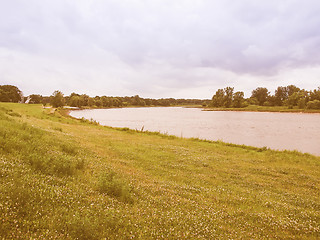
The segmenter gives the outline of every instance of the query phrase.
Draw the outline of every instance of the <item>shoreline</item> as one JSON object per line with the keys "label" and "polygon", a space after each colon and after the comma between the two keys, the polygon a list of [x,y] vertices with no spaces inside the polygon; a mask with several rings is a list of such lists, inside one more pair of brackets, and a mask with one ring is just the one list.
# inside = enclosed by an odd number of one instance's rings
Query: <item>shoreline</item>
{"label": "shoreline", "polygon": [[224,111],[229,112],[227,111],[236,112],[260,112],[281,113],[296,113],[305,114],[303,113],[310,114],[320,114],[320,110],[312,109],[293,109],[274,107],[267,107],[255,106],[255,105],[250,108],[217,108],[205,107],[198,105],[176,105],[174,106],[134,106],[112,107],[76,107],[64,106],[63,109],[71,111],[85,110],[102,109],[110,109],[131,108],[154,108],[158,107],[165,108],[172,107],[193,108],[198,108],[203,109],[200,111]]}
{"label": "shoreline", "polygon": [[260,108],[255,109],[239,108],[212,108],[206,107],[208,108],[203,108],[202,112],[203,111],[224,111],[229,112],[227,111],[236,112],[261,112],[280,113],[290,113],[311,114],[320,114],[320,110],[316,110],[300,109],[278,109],[276,108],[272,109]]}
{"label": "shoreline", "polygon": [[301,154],[307,154],[315,156],[320,156],[320,154],[315,153],[311,151],[311,152],[301,150],[293,148],[275,148],[267,144],[265,145],[257,146],[248,144],[238,143],[234,143],[221,140],[217,139],[204,138],[196,137],[184,137],[177,135],[171,134],[165,131],[163,133],[159,130],[148,130],[143,128],[117,127],[103,124],[98,121],[94,119],[85,118],[81,117],[78,118],[70,115],[70,111],[62,110],[65,112],[60,114],[80,121],[99,125],[105,127],[118,130],[119,131],[124,131],[132,133],[136,132],[138,133],[142,133],[150,135],[158,135],[172,139],[185,139],[196,140],[202,142],[221,143],[227,146],[231,146],[239,148],[249,149],[253,149],[257,151],[264,151],[269,150],[275,152],[295,152]]}

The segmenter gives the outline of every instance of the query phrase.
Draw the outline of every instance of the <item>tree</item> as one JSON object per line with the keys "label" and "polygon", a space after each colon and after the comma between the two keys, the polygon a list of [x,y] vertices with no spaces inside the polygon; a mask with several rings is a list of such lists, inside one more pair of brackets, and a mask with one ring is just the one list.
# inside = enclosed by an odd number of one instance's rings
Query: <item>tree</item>
{"label": "tree", "polygon": [[310,99],[311,101],[315,100],[319,100],[320,102],[320,86],[317,91],[316,89],[310,92]]}
{"label": "tree", "polygon": [[40,104],[42,101],[42,96],[37,94],[33,94],[29,96],[30,101],[28,102],[31,104]]}
{"label": "tree", "polygon": [[134,95],[136,96],[130,97],[132,98],[131,103],[132,105],[139,106],[144,106],[146,105],[144,100],[142,98],[141,99],[139,95]]}
{"label": "tree", "polygon": [[252,91],[251,99],[252,98],[256,98],[259,104],[260,105],[262,106],[267,100],[270,93],[267,88],[259,87]]}
{"label": "tree", "polygon": [[16,86],[8,85],[0,85],[0,102],[20,102],[22,99],[22,93]]}
{"label": "tree", "polygon": [[224,104],[225,94],[223,89],[218,89],[215,94],[212,98],[212,102],[211,102],[213,107],[222,107]]}
{"label": "tree", "polygon": [[320,101],[318,100],[312,100],[314,101],[309,101],[307,104],[307,108],[310,109],[320,109]]}
{"label": "tree", "polygon": [[84,94],[82,94],[79,99],[80,105],[81,106],[88,106],[89,104],[89,99],[90,97],[88,95]]}
{"label": "tree", "polygon": [[294,85],[288,85],[286,88],[287,92],[287,96],[289,97],[293,94],[300,91],[300,88],[299,88]]}
{"label": "tree", "polygon": [[300,90],[299,92],[295,92],[290,95],[286,101],[286,105],[291,106],[299,106],[299,108],[304,108],[306,103],[306,98],[308,97],[308,93],[304,90]]}
{"label": "tree", "polygon": [[76,95],[71,95],[73,96],[69,97],[68,104],[69,106],[74,107],[81,107],[80,104],[80,97]]}
{"label": "tree", "polygon": [[288,94],[287,89],[288,88],[284,87],[279,86],[275,91],[275,104],[278,106],[282,106],[284,101],[288,98]]}
{"label": "tree", "polygon": [[227,109],[228,108],[232,106],[233,98],[233,94],[234,88],[230,87],[226,87],[225,89],[224,87],[224,95],[225,93],[224,100],[224,105]]}
{"label": "tree", "polygon": [[63,93],[60,91],[56,90],[51,96],[50,98],[50,102],[53,107],[55,107],[55,108],[64,106],[65,102],[64,100]]}
{"label": "tree", "polygon": [[239,108],[243,107],[244,103],[244,92],[238,91],[239,92],[235,92],[233,96],[233,107],[238,108]]}

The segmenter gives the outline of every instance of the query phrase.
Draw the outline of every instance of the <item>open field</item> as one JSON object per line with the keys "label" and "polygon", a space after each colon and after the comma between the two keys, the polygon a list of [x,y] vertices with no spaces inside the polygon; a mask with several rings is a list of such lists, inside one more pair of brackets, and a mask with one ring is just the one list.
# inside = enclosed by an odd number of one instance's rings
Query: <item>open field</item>
{"label": "open field", "polygon": [[280,152],[251,147],[181,138],[152,133],[104,127],[90,121],[72,119],[61,112],[43,108],[39,105],[0,103],[0,238],[9,239],[196,239],[320,239],[320,157],[294,152]]}

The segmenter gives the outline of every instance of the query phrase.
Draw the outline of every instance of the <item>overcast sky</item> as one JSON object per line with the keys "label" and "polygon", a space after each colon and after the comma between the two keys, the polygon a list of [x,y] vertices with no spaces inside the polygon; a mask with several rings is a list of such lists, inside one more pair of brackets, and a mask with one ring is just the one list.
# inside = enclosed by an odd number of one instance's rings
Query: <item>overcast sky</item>
{"label": "overcast sky", "polygon": [[143,97],[211,98],[217,89],[232,86],[238,91],[245,91],[247,98],[255,87],[266,87],[273,93],[276,87],[292,84],[310,90],[320,86],[320,0],[152,0],[0,0],[0,84],[16,85],[27,95],[34,93],[50,96],[54,90],[61,90],[66,96],[72,92],[85,93],[91,96],[102,95],[114,96],[139,95]]}

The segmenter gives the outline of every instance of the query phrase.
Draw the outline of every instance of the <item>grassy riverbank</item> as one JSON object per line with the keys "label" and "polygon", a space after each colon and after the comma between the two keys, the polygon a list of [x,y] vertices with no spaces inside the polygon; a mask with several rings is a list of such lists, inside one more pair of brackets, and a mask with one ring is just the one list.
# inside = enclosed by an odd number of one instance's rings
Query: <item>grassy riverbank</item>
{"label": "grassy riverbank", "polygon": [[51,239],[102,239],[220,239],[224,238],[267,239],[285,238],[294,239],[320,239],[320,157],[294,152],[279,152],[243,146],[235,146],[222,143],[185,139],[153,133],[143,133],[126,129],[116,129],[100,126],[93,122],[72,119],[52,109],[44,109],[39,105],[0,103],[0,238],[9,239]]}
{"label": "grassy riverbank", "polygon": [[249,105],[249,106],[241,108],[220,108],[206,107],[205,106],[204,111],[238,111],[257,112],[283,112],[302,113],[320,113],[320,110],[314,109],[300,109],[296,107],[292,108],[290,108],[287,106],[263,106],[253,105]]}

